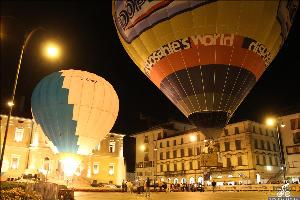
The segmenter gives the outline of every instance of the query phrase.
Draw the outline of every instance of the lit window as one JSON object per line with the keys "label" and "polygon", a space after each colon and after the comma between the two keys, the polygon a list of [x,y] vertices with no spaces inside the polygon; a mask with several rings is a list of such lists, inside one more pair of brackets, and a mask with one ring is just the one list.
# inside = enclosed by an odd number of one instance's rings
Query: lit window
{"label": "lit window", "polygon": [[12,169],[18,169],[19,165],[19,162],[20,156],[14,155],[12,155],[12,159],[11,166]]}
{"label": "lit window", "polygon": [[16,128],[15,131],[15,136],[14,140],[17,142],[21,142],[23,138],[24,128]]}
{"label": "lit window", "polygon": [[109,166],[109,172],[108,170],[109,175],[113,175],[114,173],[114,166],[115,165],[111,164]]}
{"label": "lit window", "polygon": [[109,152],[111,153],[115,152],[115,141],[110,141],[109,146]]}
{"label": "lit window", "polygon": [[93,172],[94,174],[98,174],[99,172],[99,163],[93,163]]}
{"label": "lit window", "polygon": [[45,157],[44,162],[44,170],[49,171],[50,169],[50,159],[47,157]]}
{"label": "lit window", "polygon": [[33,138],[32,145],[33,146],[38,146],[39,142],[39,138],[37,133],[35,133]]}

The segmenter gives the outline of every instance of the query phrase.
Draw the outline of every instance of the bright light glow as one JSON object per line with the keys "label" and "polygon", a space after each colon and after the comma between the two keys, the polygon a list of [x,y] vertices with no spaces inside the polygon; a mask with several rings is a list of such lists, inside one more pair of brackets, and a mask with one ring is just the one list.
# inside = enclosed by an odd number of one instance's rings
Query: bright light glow
{"label": "bright light glow", "polygon": [[6,104],[10,107],[14,106],[14,103],[11,101],[10,101]]}
{"label": "bright light glow", "polygon": [[60,48],[56,44],[52,42],[48,42],[44,47],[44,55],[49,58],[54,59],[58,58],[60,55]]}
{"label": "bright light glow", "polygon": [[205,142],[209,141],[205,139],[204,142]]}
{"label": "bright light glow", "polygon": [[267,118],[266,121],[267,126],[274,126],[276,121],[274,118]]}
{"label": "bright light glow", "polygon": [[261,181],[261,176],[258,174],[256,174],[256,179],[257,183],[260,183]]}
{"label": "bright light glow", "polygon": [[75,159],[71,157],[66,157],[68,158],[65,158],[62,160],[64,173],[67,175],[65,176],[72,176],[74,174],[80,163],[80,161],[76,160]]}
{"label": "bright light glow", "polygon": [[195,142],[197,139],[198,138],[194,135],[190,135],[190,140],[191,142]]}
{"label": "bright light glow", "polygon": [[146,148],[144,144],[143,143],[140,147],[141,151],[144,151]]}
{"label": "bright light glow", "polygon": [[218,176],[216,177],[218,178],[222,178],[222,176],[220,175]]}
{"label": "bright light glow", "polygon": [[280,127],[284,128],[285,126],[286,125],[282,123],[280,126]]}
{"label": "bright light glow", "polygon": [[113,169],[110,169],[109,171],[109,175],[113,175]]}
{"label": "bright light glow", "polygon": [[271,171],[272,170],[272,166],[266,166],[267,171]]}
{"label": "bright light glow", "polygon": [[159,149],[155,148],[154,147],[154,151],[157,151]]}
{"label": "bright light glow", "polygon": [[230,178],[232,178],[234,176],[230,174],[230,175],[227,176]]}

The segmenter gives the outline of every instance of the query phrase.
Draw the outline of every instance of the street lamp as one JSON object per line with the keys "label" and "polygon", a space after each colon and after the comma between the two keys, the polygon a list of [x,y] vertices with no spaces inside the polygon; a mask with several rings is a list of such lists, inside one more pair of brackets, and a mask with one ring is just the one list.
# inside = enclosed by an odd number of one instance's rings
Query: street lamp
{"label": "street lamp", "polygon": [[286,169],[284,156],[282,140],[280,129],[285,127],[286,126],[282,123],[279,124],[279,121],[276,119],[271,117],[266,119],[266,125],[270,127],[272,127],[276,126],[277,137],[278,145],[279,143],[280,157],[280,165],[281,163],[280,169],[283,170],[284,182],[286,179]]}
{"label": "street lamp", "polygon": [[[15,97],[16,89],[18,81],[19,75],[20,70],[23,56],[24,50],[25,52],[26,47],[32,36],[37,30],[41,29],[43,28],[39,27],[34,29],[25,37],[25,38],[24,42],[22,46],[20,55],[18,63],[17,70],[14,82],[12,94],[10,101],[9,103],[8,101],[9,108],[9,112],[6,124],[6,127],[4,137],[3,144],[1,152],[0,165],[0,173],[1,175],[3,161],[5,148],[6,144],[9,123],[12,112]],[[47,50],[49,59],[50,58],[55,58],[58,56],[59,52],[59,49],[55,50],[55,46],[48,46],[48,50]]]}

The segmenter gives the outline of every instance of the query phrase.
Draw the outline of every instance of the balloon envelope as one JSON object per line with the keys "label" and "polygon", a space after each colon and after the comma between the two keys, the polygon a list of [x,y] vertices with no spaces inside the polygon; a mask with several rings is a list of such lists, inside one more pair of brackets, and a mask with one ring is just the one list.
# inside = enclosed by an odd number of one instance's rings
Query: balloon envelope
{"label": "balloon envelope", "polygon": [[32,113],[36,121],[42,128],[44,132],[57,148],[59,152],[72,153],[87,154],[91,153],[93,148],[98,144],[111,129],[114,124],[117,117],[119,106],[119,102],[118,97],[113,87],[104,79],[94,74],[88,72],[77,70],[63,70],[61,71],[52,73],[41,80],[34,89],[31,100]]}
{"label": "balloon envelope", "polygon": [[299,1],[234,1],[200,0],[194,1],[190,0],[134,1],[121,1],[113,0],[113,17],[121,42],[129,55],[145,75],[165,94],[182,113],[209,136],[226,125],[234,112],[246,96],[276,55],[286,38],[298,6]]}

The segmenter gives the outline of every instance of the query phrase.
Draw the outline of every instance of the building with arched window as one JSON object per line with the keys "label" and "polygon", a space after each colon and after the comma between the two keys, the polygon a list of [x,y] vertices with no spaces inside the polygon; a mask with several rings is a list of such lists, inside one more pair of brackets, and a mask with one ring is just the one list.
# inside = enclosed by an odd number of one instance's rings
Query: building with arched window
{"label": "building with arched window", "polygon": [[[22,177],[27,175],[31,176],[38,175],[39,177],[46,178],[51,181],[60,180],[64,180],[66,177],[63,171],[63,164],[60,160],[60,155],[53,143],[47,138],[40,127],[33,120],[20,117],[11,117],[10,119],[6,145],[2,169],[1,180],[5,180],[8,178],[15,178]],[[75,172],[75,176],[81,177],[88,182],[92,182],[92,180],[97,180],[98,183],[110,183],[120,185],[125,178],[126,174],[123,153],[123,139],[124,135],[113,133],[109,133],[94,149],[92,154],[87,156],[79,156],[81,162]],[[7,119],[7,115],[0,115],[0,128],[1,142],[3,141]]]}

